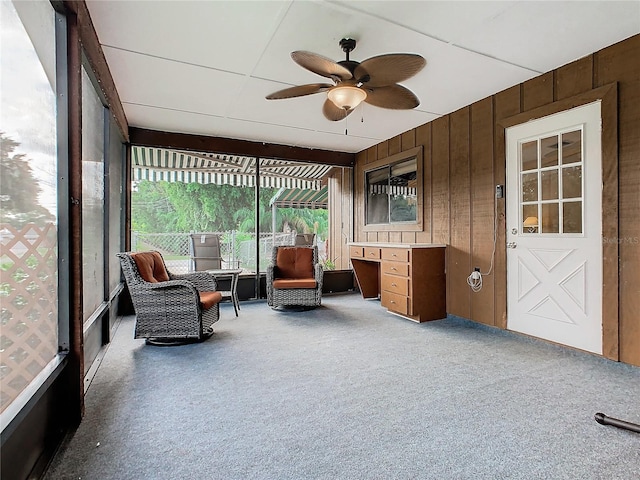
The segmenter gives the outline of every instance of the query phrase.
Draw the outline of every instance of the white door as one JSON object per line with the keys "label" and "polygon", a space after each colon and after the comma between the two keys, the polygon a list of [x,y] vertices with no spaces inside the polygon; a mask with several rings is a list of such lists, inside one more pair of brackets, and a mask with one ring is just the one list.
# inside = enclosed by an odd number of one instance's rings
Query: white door
{"label": "white door", "polygon": [[507,233],[507,328],[512,330],[591,352],[602,354],[602,229],[601,114],[600,101],[509,128],[506,133],[507,167]]}

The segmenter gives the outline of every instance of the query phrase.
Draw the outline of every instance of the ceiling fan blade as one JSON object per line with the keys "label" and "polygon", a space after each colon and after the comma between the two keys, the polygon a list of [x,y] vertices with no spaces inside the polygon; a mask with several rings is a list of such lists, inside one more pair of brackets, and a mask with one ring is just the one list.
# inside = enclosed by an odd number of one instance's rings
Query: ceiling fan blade
{"label": "ceiling fan blade", "polygon": [[308,70],[319,75],[330,78],[336,77],[342,80],[347,80],[352,78],[351,72],[343,66],[330,59],[314,53],[306,51],[295,51],[291,53],[292,59],[299,65]]}
{"label": "ceiling fan blade", "polygon": [[421,103],[416,95],[408,89],[400,85],[392,85],[375,88],[369,88],[368,83],[365,88],[367,92],[367,96],[364,101],[372,105],[389,109],[411,109],[416,107]]}
{"label": "ceiling fan blade", "polygon": [[[370,58],[360,63],[354,70],[354,78],[359,81],[363,81],[367,87],[380,87],[392,85],[396,83],[401,82],[415,75],[426,65],[426,61],[422,56],[415,54],[387,54]],[[369,79],[365,80],[368,75]]]}
{"label": "ceiling fan blade", "polygon": [[313,94],[325,91],[333,87],[333,85],[324,83],[318,83],[316,84],[309,84],[292,87],[277,91],[266,96],[265,98],[269,100],[276,99],[283,99],[304,96]]}
{"label": "ceiling fan blade", "polygon": [[342,109],[336,106],[332,101],[327,98],[324,103],[323,108],[323,113],[326,118],[331,121],[339,121],[347,117],[353,110],[348,110]]}

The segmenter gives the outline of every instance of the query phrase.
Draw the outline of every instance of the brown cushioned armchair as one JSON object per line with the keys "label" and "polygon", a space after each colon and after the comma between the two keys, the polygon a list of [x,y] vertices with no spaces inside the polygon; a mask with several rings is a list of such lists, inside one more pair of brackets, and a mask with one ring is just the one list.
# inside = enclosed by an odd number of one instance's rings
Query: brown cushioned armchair
{"label": "brown cushioned armchair", "polygon": [[130,292],[136,316],[135,338],[146,338],[148,343],[182,343],[190,341],[201,341],[211,336],[213,332],[212,326],[219,318],[219,303],[221,299],[221,293],[217,291],[216,278],[207,273],[201,272],[179,275],[169,272],[160,253],[154,251],[133,253],[129,252],[117,254]]}
{"label": "brown cushioned armchair", "polygon": [[271,264],[267,269],[266,287],[268,304],[272,307],[282,307],[293,306],[314,307],[321,305],[323,274],[322,266],[318,262],[318,253],[317,246],[312,247],[290,246],[277,246],[273,248]]}

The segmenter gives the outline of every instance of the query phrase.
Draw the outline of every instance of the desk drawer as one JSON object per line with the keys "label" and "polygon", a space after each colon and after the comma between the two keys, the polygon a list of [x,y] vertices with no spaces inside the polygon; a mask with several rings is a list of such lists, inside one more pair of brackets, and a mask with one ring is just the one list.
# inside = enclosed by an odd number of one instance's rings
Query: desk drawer
{"label": "desk drawer", "polygon": [[396,275],[383,274],[381,280],[381,290],[396,293],[402,295],[408,295],[408,286],[409,280],[407,277],[395,276]]}
{"label": "desk drawer", "polygon": [[382,249],[382,259],[387,260],[405,262],[409,262],[409,250],[405,248],[392,248],[386,247]]}
{"label": "desk drawer", "polygon": [[381,294],[381,305],[386,308],[393,311],[406,315],[408,314],[408,298],[405,296],[385,291],[384,290]]}
{"label": "desk drawer", "polygon": [[364,256],[364,249],[363,247],[355,246],[350,246],[350,257],[353,258],[363,258]]}
{"label": "desk drawer", "polygon": [[387,274],[398,275],[408,277],[409,275],[409,264],[405,263],[386,261],[382,260],[381,269],[382,274]]}
{"label": "desk drawer", "polygon": [[380,248],[368,247],[364,247],[364,258],[372,260],[379,260],[380,258]]}

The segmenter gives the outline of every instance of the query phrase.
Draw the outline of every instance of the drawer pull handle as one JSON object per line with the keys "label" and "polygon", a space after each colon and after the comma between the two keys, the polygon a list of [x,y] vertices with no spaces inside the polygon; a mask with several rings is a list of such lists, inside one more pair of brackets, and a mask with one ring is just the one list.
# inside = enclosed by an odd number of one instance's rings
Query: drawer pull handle
{"label": "drawer pull handle", "polygon": [[392,304],[395,304],[396,302],[392,300],[391,301],[390,303]]}
{"label": "drawer pull handle", "polygon": [[398,270],[394,267],[392,267],[391,270],[396,271]]}
{"label": "drawer pull handle", "polygon": [[396,287],[398,285],[396,283],[392,283],[391,285],[392,287]]}
{"label": "drawer pull handle", "polygon": [[393,254],[392,252],[392,256],[395,257],[398,255],[394,253]]}

